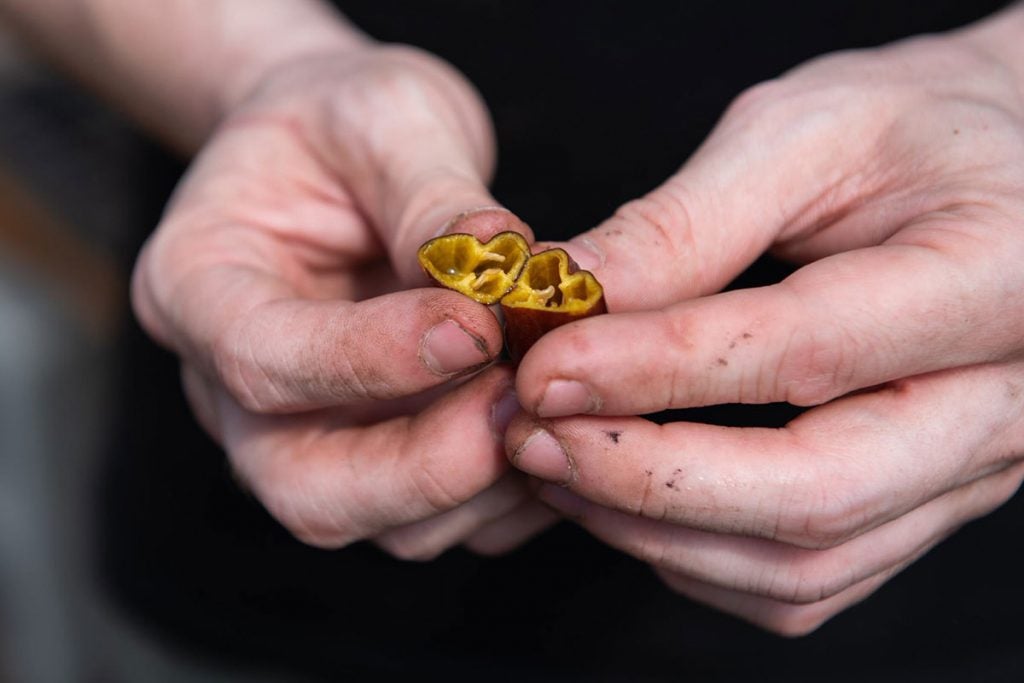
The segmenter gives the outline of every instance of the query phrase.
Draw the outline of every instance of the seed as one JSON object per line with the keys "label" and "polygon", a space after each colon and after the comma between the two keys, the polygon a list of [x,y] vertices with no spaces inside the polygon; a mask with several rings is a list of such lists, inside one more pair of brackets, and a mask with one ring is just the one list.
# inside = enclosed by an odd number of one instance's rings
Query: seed
{"label": "seed", "polygon": [[497,278],[502,276],[504,274],[502,270],[498,268],[490,268],[483,271],[469,286],[475,291],[480,289]]}

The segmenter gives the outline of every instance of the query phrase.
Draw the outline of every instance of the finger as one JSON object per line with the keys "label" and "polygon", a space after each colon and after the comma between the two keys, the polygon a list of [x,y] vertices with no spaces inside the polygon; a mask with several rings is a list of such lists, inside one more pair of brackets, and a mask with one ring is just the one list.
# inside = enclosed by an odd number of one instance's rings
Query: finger
{"label": "finger", "polygon": [[431,518],[389,530],[374,539],[375,543],[390,554],[400,559],[424,561],[433,559],[445,551],[494,521],[510,513],[523,503],[530,494],[524,476],[517,472],[509,472],[497,483],[460,506]]}
{"label": "finger", "polygon": [[547,506],[534,499],[530,499],[524,502],[517,508],[505,516],[491,522],[478,530],[465,541],[465,546],[473,552],[488,556],[496,556],[510,552],[558,522],[561,518]]}
{"label": "finger", "polygon": [[970,520],[990,513],[1012,497],[1019,486],[1024,470],[1020,465],[949,492],[892,521],[836,547],[821,550],[801,548],[767,540],[711,533],[625,514],[591,503],[560,487],[548,484],[541,488],[539,498],[571,518],[602,541],[660,569],[722,588],[793,604],[810,604],[835,596],[858,583],[920,555]]}
{"label": "finger", "polygon": [[879,128],[881,123],[862,116],[851,122],[829,116],[795,117],[788,84],[780,81],[756,86],[739,97],[707,140],[676,175],[644,197],[625,204],[608,220],[564,245],[582,267],[592,271],[603,284],[611,312],[659,308],[680,300],[718,291],[774,243],[817,223],[825,213],[841,214],[858,196],[871,193],[883,174],[872,172],[877,164],[867,159],[870,147],[853,141],[874,138],[873,133],[858,128]]}
{"label": "finger", "polygon": [[671,408],[728,403],[788,402],[798,405],[817,405],[849,392],[899,378],[951,367],[1000,360],[1016,352],[1024,333],[1024,316],[1007,315],[1005,287],[1024,288],[1024,269],[1002,267],[1002,259],[969,246],[957,247],[949,225],[943,238],[948,249],[927,248],[914,244],[893,244],[835,255],[807,266],[780,284],[751,290],[741,290],[682,303],[659,311],[597,317],[553,332],[540,340],[521,363],[517,385],[525,407],[547,417],[591,411],[606,414],[640,414]]}
{"label": "finger", "polygon": [[[406,284],[423,283],[423,276],[415,257],[420,244],[449,230],[458,222],[458,231],[471,233],[486,239],[503,230],[514,230],[533,240],[528,227],[501,207],[486,188],[494,163],[494,136],[485,107],[463,78],[441,60],[422,52],[401,48],[387,48],[380,52],[393,70],[373,88],[358,93],[363,101],[354,116],[362,115],[358,125],[345,125],[350,114],[342,110],[338,158],[348,159],[350,166],[340,170],[387,245],[395,270]],[[352,149],[362,150],[353,156]]]}
{"label": "finger", "polygon": [[703,530],[772,539],[804,547],[831,547],[895,518],[945,492],[1013,464],[1024,454],[1024,369],[1020,366],[979,366],[909,379],[879,390],[848,397],[806,413],[783,429],[741,429],[689,423],[657,425],[638,418],[569,418],[536,422],[521,415],[514,419],[507,434],[507,450],[514,465],[532,475],[563,485],[593,502],[625,512]]}
{"label": "finger", "polygon": [[459,507],[493,485],[508,470],[499,437],[515,399],[510,389],[510,371],[496,366],[446,396],[417,416],[398,418],[366,427],[350,427],[329,411],[297,416],[261,416],[244,411],[223,392],[219,397],[224,444],[235,471],[276,519],[302,541],[322,547],[338,547],[359,539],[374,537],[389,529],[421,521]]}
{"label": "finger", "polygon": [[452,292],[430,289],[409,290],[359,302],[303,300],[295,297],[295,292],[271,275],[241,267],[223,266],[198,271],[179,283],[174,300],[182,302],[172,328],[178,331],[176,348],[211,376],[218,378],[245,408],[259,412],[292,412],[368,399],[394,398],[418,392],[493,361],[503,347],[500,326],[487,309]]}

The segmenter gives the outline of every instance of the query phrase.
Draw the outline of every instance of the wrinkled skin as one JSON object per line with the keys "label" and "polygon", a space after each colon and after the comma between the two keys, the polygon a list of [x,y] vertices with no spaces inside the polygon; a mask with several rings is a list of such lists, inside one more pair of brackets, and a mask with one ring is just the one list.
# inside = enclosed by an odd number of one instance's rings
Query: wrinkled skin
{"label": "wrinkled skin", "polygon": [[[281,523],[303,541],[329,548],[368,538],[399,557],[426,559],[461,541],[482,552],[503,552],[550,523],[555,515],[528,496],[523,475],[508,468],[500,436],[516,406],[509,369],[494,365],[466,381],[464,377],[494,361],[502,346],[500,327],[488,309],[454,293],[427,287],[414,258],[417,247],[460,213],[496,204],[484,187],[493,162],[493,140],[487,115],[475,92],[447,64],[411,48],[371,46],[355,54],[303,58],[273,69],[222,123],[193,164],[139,260],[132,293],[137,314],[151,335],[181,355],[187,396],[205,429],[223,445],[240,479]],[[497,209],[464,215],[457,229],[486,238],[510,226],[532,239],[529,229],[505,210]]]}
{"label": "wrinkled skin", "polygon": [[[604,284],[611,314],[555,330],[535,346],[518,369],[517,391],[528,414],[516,417],[506,445],[511,462],[546,481],[538,495],[604,541],[651,564],[672,589],[782,634],[803,634],[860,600],[963,524],[995,509],[1015,493],[1024,475],[1024,112],[1018,74],[990,49],[1006,37],[985,25],[955,34],[914,39],[879,49],[828,55],[741,95],[694,157],[670,180],[565,247]],[[659,426],[636,416],[668,408],[779,401],[811,408],[782,429],[743,429],[684,423]],[[768,247],[803,266],[778,285],[715,294]]]}

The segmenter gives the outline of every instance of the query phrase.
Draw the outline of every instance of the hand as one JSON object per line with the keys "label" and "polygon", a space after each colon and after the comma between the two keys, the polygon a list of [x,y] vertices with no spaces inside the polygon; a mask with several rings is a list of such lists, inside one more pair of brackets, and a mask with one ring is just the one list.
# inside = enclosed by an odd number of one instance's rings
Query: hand
{"label": "hand", "polygon": [[[1024,476],[1024,204],[1024,109],[1017,77],[993,47],[1020,43],[1003,19],[952,35],[914,39],[877,50],[838,54],[817,60],[742,95],[699,151],[675,177],[566,247],[602,280],[612,314],[576,323],[545,336],[524,359],[517,374],[517,392],[530,415],[517,416],[507,433],[507,453],[518,468],[547,481],[539,497],[608,543],[649,563],[679,592],[782,634],[804,634],[864,597],[967,521],[992,511],[1012,496]],[[692,406],[779,401],[812,408],[782,429],[743,429],[684,423],[659,426],[632,415]],[[806,266],[773,286],[714,294],[768,247]]]}
{"label": "hand", "polygon": [[139,260],[132,289],[138,317],[153,336],[181,355],[187,396],[207,431],[222,444],[240,478],[282,524],[303,541],[328,548],[371,537],[400,557],[427,558],[464,539],[483,552],[499,552],[527,538],[554,517],[529,501],[522,474],[507,471],[500,435],[516,406],[508,368],[494,366],[466,379],[493,362],[503,345],[499,325],[489,310],[454,293],[434,288],[409,288],[426,283],[415,261],[416,248],[462,211],[457,228],[486,238],[509,224],[530,238],[529,229],[503,209],[472,211],[496,204],[484,187],[494,156],[487,114],[473,91],[450,66],[410,48],[368,46],[353,53],[302,57],[270,71],[226,118],[195,161]]}

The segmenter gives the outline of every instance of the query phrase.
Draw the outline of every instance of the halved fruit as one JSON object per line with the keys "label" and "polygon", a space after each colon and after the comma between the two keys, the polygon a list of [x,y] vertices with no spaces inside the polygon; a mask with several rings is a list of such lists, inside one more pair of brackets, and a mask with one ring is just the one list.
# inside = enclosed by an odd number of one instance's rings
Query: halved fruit
{"label": "halved fruit", "polygon": [[517,232],[508,231],[499,233],[486,243],[482,243],[472,234],[454,233],[441,236],[424,243],[418,251],[418,260],[424,271],[440,285],[461,293],[483,304],[493,304],[510,291],[514,286],[530,256],[529,246],[524,237]]}
{"label": "halved fruit", "polygon": [[551,249],[530,257],[514,286],[501,300],[505,321],[506,344],[513,360],[517,363],[538,339],[550,330],[567,323],[607,312],[601,285],[589,271],[579,270],[577,265],[563,249]]}

